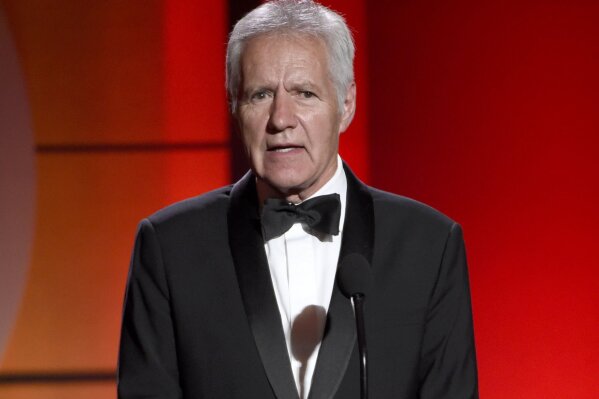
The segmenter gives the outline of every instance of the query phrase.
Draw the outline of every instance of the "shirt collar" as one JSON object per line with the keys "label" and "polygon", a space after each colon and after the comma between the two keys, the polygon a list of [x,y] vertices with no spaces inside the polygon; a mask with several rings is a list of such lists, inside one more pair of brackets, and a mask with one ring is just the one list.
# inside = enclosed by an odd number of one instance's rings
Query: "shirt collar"
{"label": "shirt collar", "polygon": [[344,225],[347,190],[347,181],[342,160],[338,154],[337,157],[337,167],[333,176],[318,190],[305,200],[318,196],[337,193],[340,197],[341,207],[341,212],[339,230],[342,231]]}

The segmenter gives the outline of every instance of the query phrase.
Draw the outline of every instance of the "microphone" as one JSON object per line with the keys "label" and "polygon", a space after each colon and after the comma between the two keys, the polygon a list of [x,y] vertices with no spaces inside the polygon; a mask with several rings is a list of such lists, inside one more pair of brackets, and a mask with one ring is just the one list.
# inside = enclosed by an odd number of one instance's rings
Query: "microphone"
{"label": "microphone", "polygon": [[352,301],[356,323],[360,364],[360,373],[361,399],[368,399],[367,358],[367,350],[364,321],[364,300],[372,285],[373,281],[370,265],[365,257],[356,253],[352,253],[344,258],[340,264],[338,278],[339,287],[342,293]]}

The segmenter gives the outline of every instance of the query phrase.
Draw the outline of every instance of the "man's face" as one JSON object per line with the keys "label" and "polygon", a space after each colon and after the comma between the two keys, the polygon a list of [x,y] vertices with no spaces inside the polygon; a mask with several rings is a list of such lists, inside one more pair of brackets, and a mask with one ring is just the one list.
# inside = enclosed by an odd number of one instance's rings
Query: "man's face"
{"label": "man's face", "polygon": [[323,41],[315,37],[282,35],[263,35],[252,39],[247,43],[241,58],[241,91],[236,116],[252,168],[257,177],[259,193],[268,196],[282,196],[294,202],[310,196],[332,177],[336,169],[339,136],[348,126],[355,108],[355,85],[348,89],[343,110],[339,111],[335,87],[330,78],[327,51]]}

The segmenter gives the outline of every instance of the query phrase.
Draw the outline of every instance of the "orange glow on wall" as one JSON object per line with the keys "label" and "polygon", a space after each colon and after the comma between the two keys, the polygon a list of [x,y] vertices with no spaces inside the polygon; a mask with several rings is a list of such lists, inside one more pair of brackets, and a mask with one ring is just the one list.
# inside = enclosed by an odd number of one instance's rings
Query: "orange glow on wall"
{"label": "orange glow on wall", "polygon": [[[224,46],[226,34],[225,2],[211,2],[208,8],[196,2],[133,2],[107,1],[94,4],[70,1],[57,4],[40,1],[28,2],[5,0],[2,4],[17,50],[27,88],[35,140],[37,179],[35,235],[26,285],[11,336],[0,360],[0,374],[115,371],[121,310],[129,259],[137,223],[143,217],[168,204],[229,183],[228,125],[223,83]],[[73,384],[0,384],[0,397],[23,398],[100,398],[114,395],[114,381]]]}

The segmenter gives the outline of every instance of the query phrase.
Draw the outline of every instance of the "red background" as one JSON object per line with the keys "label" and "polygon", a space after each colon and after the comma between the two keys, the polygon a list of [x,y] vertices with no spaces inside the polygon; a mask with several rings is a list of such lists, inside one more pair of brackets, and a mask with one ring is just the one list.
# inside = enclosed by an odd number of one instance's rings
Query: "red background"
{"label": "red background", "polygon": [[599,398],[598,280],[599,211],[599,3],[571,1],[507,1],[497,2],[457,1],[405,2],[374,2],[369,5],[369,102],[372,184],[418,199],[443,211],[463,225],[468,249],[480,377],[480,390],[482,398]]}

